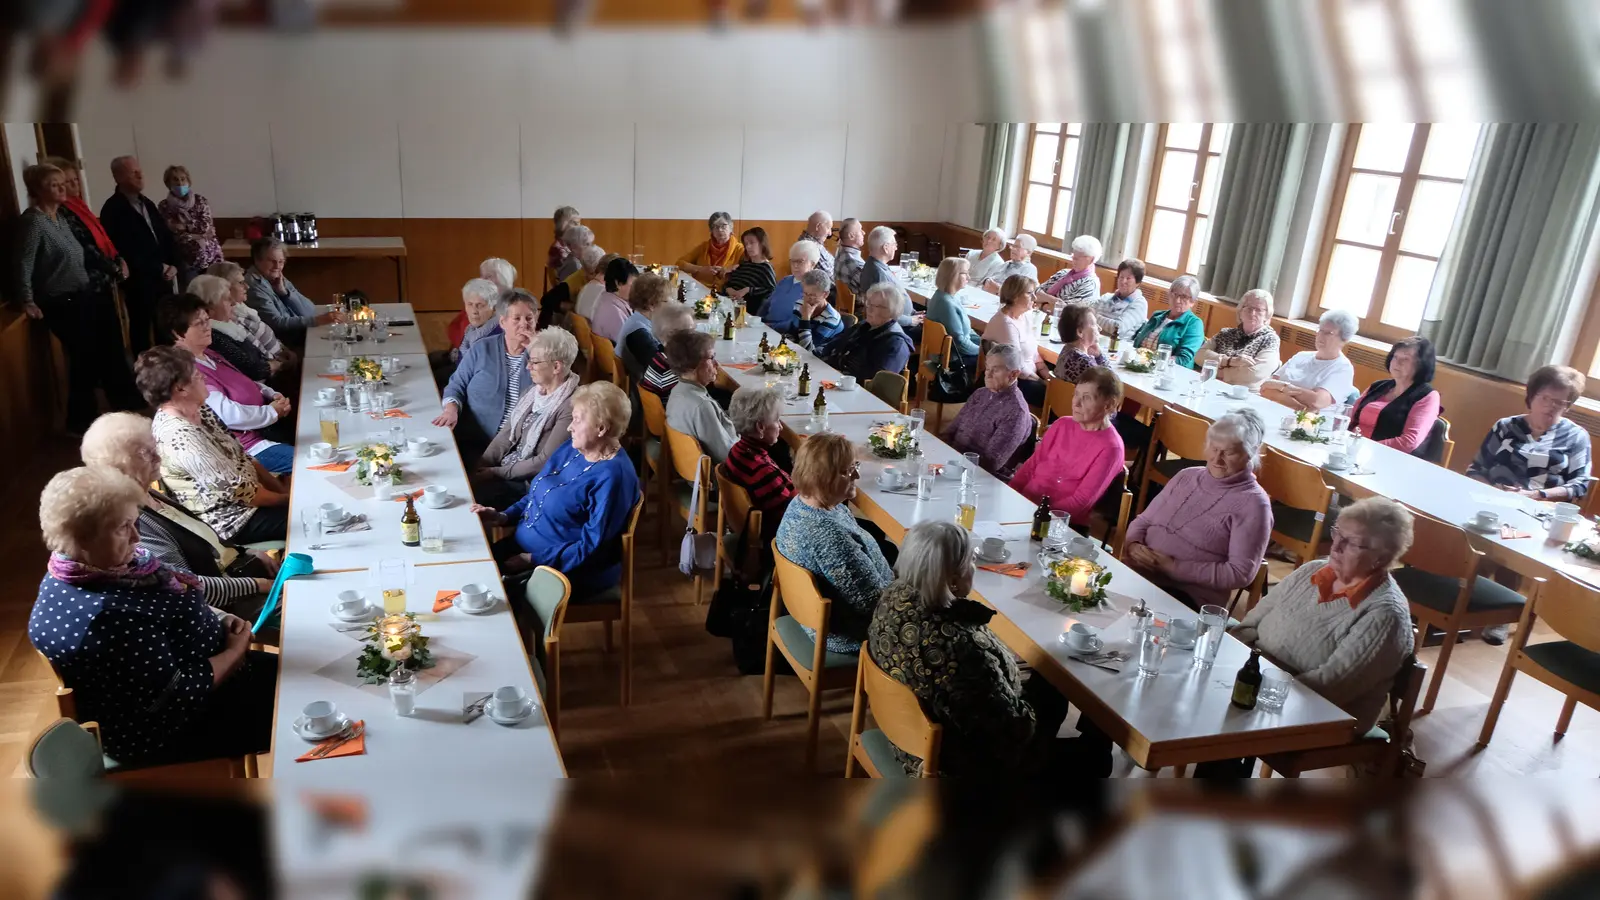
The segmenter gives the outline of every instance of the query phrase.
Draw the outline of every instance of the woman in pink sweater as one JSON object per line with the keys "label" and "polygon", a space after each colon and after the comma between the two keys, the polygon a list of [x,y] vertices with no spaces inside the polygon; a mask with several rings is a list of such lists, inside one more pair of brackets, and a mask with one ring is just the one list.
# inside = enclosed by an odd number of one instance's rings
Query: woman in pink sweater
{"label": "woman in pink sweater", "polygon": [[1391,378],[1374,382],[1355,405],[1352,416],[1351,429],[1392,448],[1438,463],[1443,448],[1429,441],[1432,429],[1441,412],[1440,395],[1430,384],[1436,369],[1436,354],[1430,340],[1415,335],[1393,345],[1385,363]]}
{"label": "woman in pink sweater", "polygon": [[1207,430],[1205,466],[1188,468],[1175,475],[1143,512],[1128,526],[1124,560],[1193,608],[1206,604],[1225,604],[1230,592],[1249,584],[1256,575],[1268,544],[1273,520],[1270,498],[1254,477],[1257,455],[1265,436],[1265,423],[1254,410],[1244,409],[1220,416]]}
{"label": "woman in pink sweater", "polygon": [[1034,502],[1048,496],[1051,509],[1066,511],[1075,521],[1084,521],[1125,464],[1123,440],[1111,426],[1111,416],[1122,404],[1123,388],[1116,375],[1108,368],[1093,368],[1081,378],[1074,393],[1072,417],[1059,419],[1050,426],[1035,452],[1018,469],[1010,485]]}

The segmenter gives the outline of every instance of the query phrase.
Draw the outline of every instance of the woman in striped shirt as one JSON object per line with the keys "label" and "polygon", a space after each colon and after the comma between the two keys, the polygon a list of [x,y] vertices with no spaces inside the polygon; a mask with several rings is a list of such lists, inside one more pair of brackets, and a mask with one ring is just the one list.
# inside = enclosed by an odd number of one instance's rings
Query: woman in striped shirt
{"label": "woman in striped shirt", "polygon": [[643,378],[639,380],[640,388],[660,396],[664,402],[678,381],[678,377],[667,360],[664,348],[665,342],[675,334],[695,329],[692,310],[686,305],[674,301],[662,303],[652,315],[651,336],[654,343]]}
{"label": "woman in striped shirt", "polygon": [[761,511],[763,526],[760,544],[765,547],[770,544],[794,491],[790,475],[773,456],[774,449],[780,446],[782,395],[778,388],[742,388],[734,393],[729,414],[740,437],[730,450],[725,462],[729,478],[749,493],[753,508]]}

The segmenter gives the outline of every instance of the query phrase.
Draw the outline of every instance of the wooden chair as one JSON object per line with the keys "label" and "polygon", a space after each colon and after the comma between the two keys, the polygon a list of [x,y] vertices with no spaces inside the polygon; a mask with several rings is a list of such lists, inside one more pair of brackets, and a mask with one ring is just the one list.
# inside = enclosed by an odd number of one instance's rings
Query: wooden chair
{"label": "wooden chair", "polygon": [[61,717],[49,724],[30,742],[24,758],[25,773],[31,778],[69,778],[81,780],[108,775],[106,758],[101,747],[98,723],[80,723],[69,717]]}
{"label": "wooden chair", "polygon": [[1451,424],[1445,417],[1440,416],[1437,421],[1442,424],[1441,447],[1439,465],[1448,469],[1455,447],[1455,443],[1450,437]]}
{"label": "wooden chair", "polygon": [[751,547],[758,545],[763,526],[763,513],[755,508],[748,491],[731,479],[725,464],[717,464],[714,469],[718,495],[717,512],[717,561],[713,581],[714,588],[720,588],[725,570],[740,572],[747,582],[755,571],[749,559],[734,559],[734,549],[746,534],[756,535],[756,540],[746,542]]}
{"label": "wooden chair", "polygon": [[[806,772],[814,771],[820,718],[820,696],[822,690],[850,687],[855,681],[858,655],[835,653],[827,650],[825,641],[831,618],[831,601],[821,595],[812,573],[786,558],[773,542],[774,574],[763,690],[763,718],[770,721],[772,714],[776,650],[788,661],[809,694],[806,756]],[[803,628],[810,628],[817,637],[813,639]]]}
{"label": "wooden chair", "polygon": [[841,318],[844,328],[847,329],[854,327],[859,321],[857,317],[851,313],[841,313]]}
{"label": "wooden chair", "polygon": [[615,347],[612,341],[600,335],[592,335],[591,340],[593,351],[594,367],[599,375],[609,380],[626,393],[629,391],[629,379],[617,356]]}
{"label": "wooden chair", "polygon": [[[1263,560],[1259,566],[1257,573],[1249,586],[1236,590],[1227,607],[1229,616],[1242,619],[1260,600],[1266,591],[1268,584],[1269,570],[1267,561]],[[1244,610],[1234,613],[1242,595],[1246,601]]]}
{"label": "wooden chair", "polygon": [[591,322],[588,318],[573,312],[570,317],[574,335],[577,341],[583,359],[581,363],[575,363],[573,370],[579,374],[581,382],[586,383],[592,379],[595,357],[594,335]]}
{"label": "wooden chair", "polygon": [[632,646],[631,631],[636,530],[644,501],[642,492],[630,514],[626,530],[620,537],[621,549],[622,581],[619,585],[589,597],[578,597],[568,601],[563,623],[603,622],[605,626],[605,651],[609,653],[613,649],[612,622],[620,623],[622,650],[621,673],[621,705],[631,705],[631,668]]}
{"label": "wooden chair", "polygon": [[854,316],[856,304],[856,298],[855,294],[848,284],[842,280],[836,280],[836,310],[842,315]]}
{"label": "wooden chair", "polygon": [[1379,777],[1394,777],[1401,774],[1403,751],[1409,740],[1416,702],[1428,669],[1413,654],[1407,656],[1392,682],[1388,698],[1390,716],[1389,729],[1376,726],[1349,743],[1327,748],[1268,755],[1262,758],[1262,777],[1269,777],[1274,771],[1287,778],[1298,778],[1302,772],[1348,765],[1367,765],[1375,767]]}
{"label": "wooden chair", "polygon": [[906,374],[883,371],[878,371],[865,386],[869,391],[889,405],[897,409],[903,415],[909,412],[908,394],[909,380]]}
{"label": "wooden chair", "polygon": [[[666,514],[670,517],[670,510],[676,508],[688,527],[699,533],[708,533],[712,522],[711,514],[718,512],[712,507],[710,498],[714,488],[711,471],[711,461],[695,438],[666,425],[666,441],[672,470],[680,480],[674,484],[676,503],[668,507]],[[697,605],[704,602],[705,576],[697,573],[694,577]],[[691,509],[690,505],[693,498],[693,484],[698,474],[701,487],[698,505]]]}
{"label": "wooden chair", "polygon": [[[1600,619],[1595,613],[1600,597],[1594,590],[1564,575],[1554,574],[1547,580],[1535,579],[1535,586],[1524,610],[1478,742],[1479,747],[1487,747],[1516,673],[1522,671],[1565,694],[1567,698],[1556,725],[1555,736],[1558,740],[1565,734],[1578,701],[1593,709],[1600,709]],[[1540,618],[1559,638],[1530,646],[1527,642]]]}
{"label": "wooden chair", "polygon": [[927,319],[923,324],[922,340],[919,350],[919,368],[915,377],[919,401],[924,408],[931,404],[937,407],[931,427],[936,435],[939,431],[944,403],[936,403],[930,399],[929,386],[935,379],[936,366],[948,366],[953,352],[953,340],[943,325]]}
{"label": "wooden chair", "polygon": [[1204,456],[1206,433],[1211,423],[1205,419],[1185,413],[1173,407],[1160,412],[1151,434],[1148,461],[1144,468],[1138,505],[1140,512],[1149,506],[1150,498],[1150,485],[1155,484],[1165,485],[1174,476],[1184,469],[1204,464]]}
{"label": "wooden chair", "polygon": [[1303,561],[1315,558],[1323,535],[1327,513],[1335,491],[1324,482],[1320,469],[1268,446],[1262,448],[1261,466],[1258,472],[1258,482],[1271,498],[1274,521],[1271,538]]}
{"label": "wooden chair", "polygon": [[[850,730],[849,752],[844,773],[846,778],[854,778],[857,763],[873,778],[905,778],[904,769],[892,751],[895,746],[923,760],[921,778],[937,778],[943,726],[929,720],[910,687],[890,677],[872,659],[864,646],[859,658]],[[865,714],[869,706],[877,728],[863,732]]]}
{"label": "wooden chair", "polygon": [[1046,428],[1057,418],[1072,416],[1072,407],[1076,386],[1070,382],[1057,378],[1051,378],[1048,382],[1042,411],[1043,424]]}
{"label": "wooden chair", "polygon": [[547,565],[535,569],[524,588],[524,599],[532,616],[530,634],[525,637],[525,645],[534,648],[530,653],[535,678],[546,707],[547,717],[553,735],[559,735],[560,690],[560,632],[565,620],[571,593],[571,584],[565,574]]}
{"label": "wooden chair", "polygon": [[1444,638],[1420,712],[1424,714],[1432,710],[1460,630],[1513,623],[1521,618],[1527,599],[1511,588],[1478,574],[1484,553],[1476,548],[1464,529],[1412,509],[1414,541],[1402,560],[1404,566],[1391,573],[1407,599],[1416,628],[1415,651],[1420,653],[1429,625],[1442,629]]}
{"label": "wooden chair", "polygon": [[1120,559],[1125,542],[1127,529],[1130,522],[1134,496],[1128,485],[1131,478],[1126,463],[1106,491],[1091,510],[1086,528],[1088,536],[1100,541],[1112,554]]}
{"label": "wooden chair", "polygon": [[641,482],[647,486],[652,479],[657,483],[659,491],[659,508],[658,512],[660,541],[663,546],[668,546],[671,515],[671,475],[670,449],[666,441],[666,417],[663,399],[651,391],[642,389],[637,392],[646,434],[641,451]]}

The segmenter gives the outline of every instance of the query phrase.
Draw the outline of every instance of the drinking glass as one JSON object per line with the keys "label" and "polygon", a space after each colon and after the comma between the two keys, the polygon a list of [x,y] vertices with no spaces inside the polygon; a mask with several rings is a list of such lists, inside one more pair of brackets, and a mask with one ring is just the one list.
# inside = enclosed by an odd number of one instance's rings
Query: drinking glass
{"label": "drinking glass", "polygon": [[1257,708],[1272,711],[1282,710],[1294,680],[1289,674],[1280,670],[1263,671],[1257,699]]}
{"label": "drinking glass", "polygon": [[969,483],[964,485],[960,488],[956,513],[956,522],[969,531],[973,528],[976,520],[976,511],[977,491],[976,487]]}
{"label": "drinking glass", "polygon": [[414,713],[417,690],[417,680],[415,674],[402,666],[397,666],[389,675],[388,682],[389,692],[396,714],[400,716],[410,716]]}
{"label": "drinking glass", "polygon": [[1163,373],[1169,368],[1172,354],[1172,349],[1170,345],[1162,344],[1157,347],[1156,362],[1156,372]]}
{"label": "drinking glass", "polygon": [[926,416],[926,410],[920,408],[912,410],[909,414],[911,432],[913,436],[920,436],[923,432]]}
{"label": "drinking glass", "polygon": [[962,455],[965,461],[965,466],[962,473],[962,481],[964,484],[976,481],[976,473],[981,470],[980,459],[980,454],[975,452],[967,452]]}
{"label": "drinking glass", "polygon": [[403,425],[392,425],[389,430],[386,438],[388,443],[395,448],[397,452],[403,450],[406,446],[406,435]]}
{"label": "drinking glass", "polygon": [[375,319],[374,323],[373,340],[377,343],[385,343],[388,337],[389,321],[386,317],[380,316]]}
{"label": "drinking glass", "polygon": [[406,612],[406,571],[404,559],[384,559],[378,563],[378,582],[382,593],[385,615],[391,615]]}
{"label": "drinking glass", "polygon": [[323,535],[323,524],[318,507],[313,507],[302,510],[301,521],[303,537],[308,541],[313,543]]}
{"label": "drinking glass", "polygon": [[320,436],[322,441],[327,443],[336,448],[339,446],[339,411],[337,407],[327,407],[319,409]]}
{"label": "drinking glass", "polygon": [[1137,635],[1138,649],[1138,665],[1140,678],[1155,677],[1159,672],[1167,648],[1167,631],[1166,627],[1153,625]]}
{"label": "drinking glass", "polygon": [[1207,667],[1213,664],[1224,638],[1228,618],[1226,608],[1216,605],[1205,605],[1201,607],[1197,634],[1193,654],[1193,665]]}
{"label": "drinking glass", "polygon": [[1199,380],[1200,384],[1203,385],[1211,381],[1217,377],[1219,368],[1219,363],[1214,359],[1206,361],[1201,370]]}
{"label": "drinking glass", "polygon": [[1070,529],[1070,515],[1067,511],[1059,510],[1052,510],[1044,544],[1046,549],[1063,550],[1076,534]]}
{"label": "drinking glass", "polygon": [[926,463],[917,466],[917,493],[918,499],[924,501],[932,499],[936,475],[936,464]]}
{"label": "drinking glass", "polygon": [[421,531],[421,545],[424,552],[433,553],[442,553],[445,548],[443,524],[432,521],[423,524]]}

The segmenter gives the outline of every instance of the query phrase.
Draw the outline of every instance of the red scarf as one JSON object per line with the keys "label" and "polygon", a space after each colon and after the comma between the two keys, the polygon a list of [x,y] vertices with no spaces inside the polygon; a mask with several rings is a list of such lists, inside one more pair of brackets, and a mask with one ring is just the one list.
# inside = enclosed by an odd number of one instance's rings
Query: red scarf
{"label": "red scarf", "polygon": [[81,197],[75,198],[68,197],[63,204],[81,219],[89,229],[99,250],[109,259],[116,260],[119,255],[117,249],[104,229],[99,219]]}

